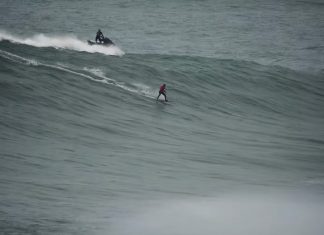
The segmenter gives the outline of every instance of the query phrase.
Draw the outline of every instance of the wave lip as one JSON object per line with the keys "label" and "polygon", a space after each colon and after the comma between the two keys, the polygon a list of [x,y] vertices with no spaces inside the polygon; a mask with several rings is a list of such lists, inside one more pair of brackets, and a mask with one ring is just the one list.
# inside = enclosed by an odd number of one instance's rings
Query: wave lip
{"label": "wave lip", "polygon": [[101,53],[106,55],[110,55],[121,56],[125,54],[120,48],[114,45],[107,47],[94,45],[90,46],[87,42],[79,39],[73,35],[54,36],[50,36],[43,34],[36,34],[31,37],[22,38],[22,37],[15,36],[4,31],[0,31],[0,41],[7,40],[14,43],[23,44],[36,47],[50,47],[62,49],[68,49],[78,51],[83,51],[91,53]]}

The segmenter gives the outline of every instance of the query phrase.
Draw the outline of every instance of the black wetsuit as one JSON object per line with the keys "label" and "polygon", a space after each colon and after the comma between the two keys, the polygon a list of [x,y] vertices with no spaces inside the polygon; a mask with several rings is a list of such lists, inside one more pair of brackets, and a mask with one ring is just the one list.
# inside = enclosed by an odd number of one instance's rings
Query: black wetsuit
{"label": "black wetsuit", "polygon": [[98,39],[100,43],[103,41],[104,37],[102,32],[100,31],[98,31],[96,35],[95,41],[97,42]]}

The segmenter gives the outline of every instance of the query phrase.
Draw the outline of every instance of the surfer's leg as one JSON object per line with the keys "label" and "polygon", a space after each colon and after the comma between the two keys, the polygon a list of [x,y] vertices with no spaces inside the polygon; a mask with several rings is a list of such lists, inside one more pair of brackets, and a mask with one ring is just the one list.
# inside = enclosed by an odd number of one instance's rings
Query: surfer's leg
{"label": "surfer's leg", "polygon": [[160,92],[156,100],[158,100],[161,94]]}
{"label": "surfer's leg", "polygon": [[162,93],[164,96],[166,103],[168,101],[165,93]]}

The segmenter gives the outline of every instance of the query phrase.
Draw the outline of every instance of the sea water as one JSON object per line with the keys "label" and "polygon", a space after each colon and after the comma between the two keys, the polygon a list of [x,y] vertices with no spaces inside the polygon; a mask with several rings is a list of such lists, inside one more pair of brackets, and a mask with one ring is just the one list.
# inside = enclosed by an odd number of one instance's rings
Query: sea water
{"label": "sea water", "polygon": [[[324,73],[324,19],[323,14],[324,4],[320,1],[224,1],[208,0],[150,1],[146,0],[126,1],[37,1],[5,0],[0,2],[0,234],[41,234],[176,235],[253,234],[321,235],[324,230]],[[89,46],[86,41],[93,40],[98,28],[116,44],[110,47]],[[166,83],[168,103],[156,102],[161,83]]]}

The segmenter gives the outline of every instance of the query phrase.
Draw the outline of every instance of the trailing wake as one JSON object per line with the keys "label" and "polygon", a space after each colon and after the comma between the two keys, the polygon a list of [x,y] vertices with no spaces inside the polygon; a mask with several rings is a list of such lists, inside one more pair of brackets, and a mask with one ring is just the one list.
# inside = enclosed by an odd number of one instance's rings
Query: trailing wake
{"label": "trailing wake", "polygon": [[0,50],[0,56],[15,63],[34,66],[41,66],[56,70],[62,71],[76,76],[81,78],[85,78],[90,80],[96,82],[102,83],[108,85],[113,85],[126,91],[151,98],[156,98],[157,93],[154,89],[144,84],[138,83],[137,82],[128,84],[128,85],[123,82],[118,81],[108,77],[105,74],[101,69],[84,67],[77,70],[69,67],[62,64],[49,64],[40,62],[35,59],[31,58],[26,58],[6,51]]}

